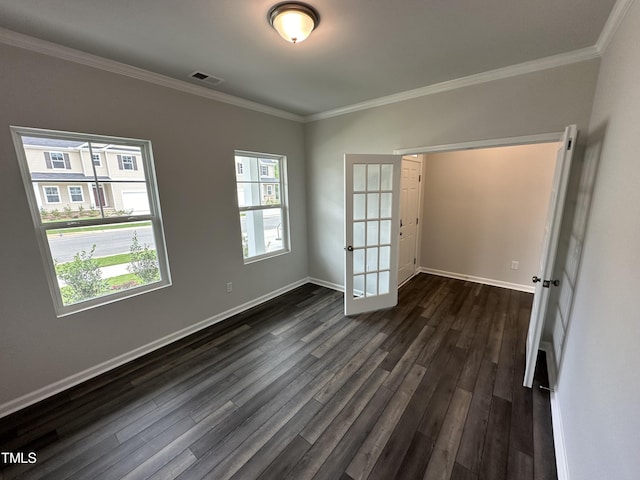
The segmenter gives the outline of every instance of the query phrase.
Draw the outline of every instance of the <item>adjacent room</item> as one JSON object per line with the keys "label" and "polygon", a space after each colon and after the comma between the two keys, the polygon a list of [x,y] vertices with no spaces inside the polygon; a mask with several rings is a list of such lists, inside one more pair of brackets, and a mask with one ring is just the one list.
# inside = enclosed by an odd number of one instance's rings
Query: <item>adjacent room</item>
{"label": "adjacent room", "polygon": [[640,388],[633,382],[640,360],[634,340],[640,337],[636,299],[640,281],[640,254],[637,249],[640,172],[633,141],[640,127],[640,5],[635,0],[510,2],[319,0],[315,2],[132,2],[0,0],[0,209],[3,226],[0,235],[0,478],[105,479],[276,479],[637,479],[640,475],[638,445]]}

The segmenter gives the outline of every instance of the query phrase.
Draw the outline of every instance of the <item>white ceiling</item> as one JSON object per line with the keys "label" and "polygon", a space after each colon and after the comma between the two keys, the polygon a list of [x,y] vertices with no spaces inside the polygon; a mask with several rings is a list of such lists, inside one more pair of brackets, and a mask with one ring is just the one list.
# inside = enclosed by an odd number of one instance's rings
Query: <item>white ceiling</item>
{"label": "white ceiling", "polygon": [[429,85],[589,47],[596,43],[615,2],[608,0],[308,0],[320,13],[320,25],[305,42],[295,45],[284,42],[268,24],[267,13],[277,0],[34,0],[0,0],[0,27],[183,80],[193,71],[200,70],[226,80],[212,89],[301,115],[314,114]]}

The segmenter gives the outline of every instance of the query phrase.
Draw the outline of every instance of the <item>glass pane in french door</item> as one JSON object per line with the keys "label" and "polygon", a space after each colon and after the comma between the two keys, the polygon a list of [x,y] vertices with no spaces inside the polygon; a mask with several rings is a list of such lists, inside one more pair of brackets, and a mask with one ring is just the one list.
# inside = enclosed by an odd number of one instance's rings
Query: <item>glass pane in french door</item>
{"label": "glass pane in french door", "polygon": [[389,257],[391,246],[391,229],[393,174],[393,165],[379,164],[353,164],[353,171],[353,249],[352,261],[353,265],[353,297],[372,297],[387,294],[391,288],[390,281],[391,277]]}

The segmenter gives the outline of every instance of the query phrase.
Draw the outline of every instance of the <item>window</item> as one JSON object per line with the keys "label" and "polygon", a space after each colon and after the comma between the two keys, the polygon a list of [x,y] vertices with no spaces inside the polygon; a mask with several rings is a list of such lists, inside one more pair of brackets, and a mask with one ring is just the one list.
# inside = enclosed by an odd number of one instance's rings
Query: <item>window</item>
{"label": "window", "polygon": [[[245,263],[263,259],[289,251],[288,237],[288,214],[286,200],[286,179],[285,160],[284,156],[235,151],[235,163],[243,165],[243,174],[237,173],[236,177],[243,255]],[[265,171],[269,174],[268,184],[261,181]]]}
{"label": "window", "polygon": [[69,195],[71,202],[76,203],[80,203],[84,202],[84,197],[83,190],[81,186],[68,186]]}
{"label": "window", "polygon": [[[23,179],[40,246],[55,309],[59,317],[170,285],[170,277],[167,259],[150,142],[139,140],[17,127],[11,127]],[[124,179],[95,174],[43,172],[37,154],[33,154],[43,147],[65,147],[63,160],[68,166],[68,158],[95,158],[94,150],[103,152],[105,161],[115,164],[116,158],[132,168],[132,172]],[[67,184],[68,200],[61,198],[60,187],[50,183]],[[52,166],[60,158],[47,151]],[[51,208],[49,204],[62,202],[65,208]],[[48,184],[41,183],[45,178]]]}
{"label": "window", "polygon": [[118,155],[118,162],[120,170],[130,170],[132,171],[137,170],[137,162],[135,156],[125,155]]}
{"label": "window", "polygon": [[236,166],[236,172],[238,175],[242,175],[244,171],[242,163],[237,163]]}
{"label": "window", "polygon": [[64,154],[60,152],[45,152],[45,159],[48,168],[59,169],[70,169],[70,166],[68,154]]}
{"label": "window", "polygon": [[99,167],[101,166],[101,159],[99,154],[92,154],[91,157],[92,157],[93,165]]}
{"label": "window", "polygon": [[60,192],[58,186],[44,186],[43,189],[45,194],[46,202],[49,204],[56,204],[61,203]]}

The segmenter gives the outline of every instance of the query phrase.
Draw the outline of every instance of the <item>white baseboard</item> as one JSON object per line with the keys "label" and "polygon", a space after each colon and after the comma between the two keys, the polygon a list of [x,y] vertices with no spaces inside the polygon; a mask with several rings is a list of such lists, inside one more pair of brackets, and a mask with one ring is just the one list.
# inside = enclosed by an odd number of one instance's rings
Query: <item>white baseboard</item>
{"label": "white baseboard", "polygon": [[555,358],[553,345],[549,342],[541,342],[540,349],[544,351],[546,355],[548,373],[549,385],[551,389],[550,398],[552,417],[552,423],[558,480],[570,480],[566,450],[566,446],[558,396],[556,389],[557,385],[557,367]]}
{"label": "white baseboard", "polygon": [[337,291],[344,292],[344,286],[330,282],[315,278],[310,277],[308,280],[310,283],[332,289]]}
{"label": "white baseboard", "polygon": [[213,316],[159,339],[102,363],[15,399],[0,405],[0,418],[4,417],[95,377],[183,338],[274,298],[312,281],[307,277],[233,308]]}
{"label": "white baseboard", "polygon": [[445,271],[423,267],[420,267],[418,271],[421,273],[426,273],[441,276],[478,283],[525,292],[528,293],[534,293],[534,286],[513,283],[492,279]]}

